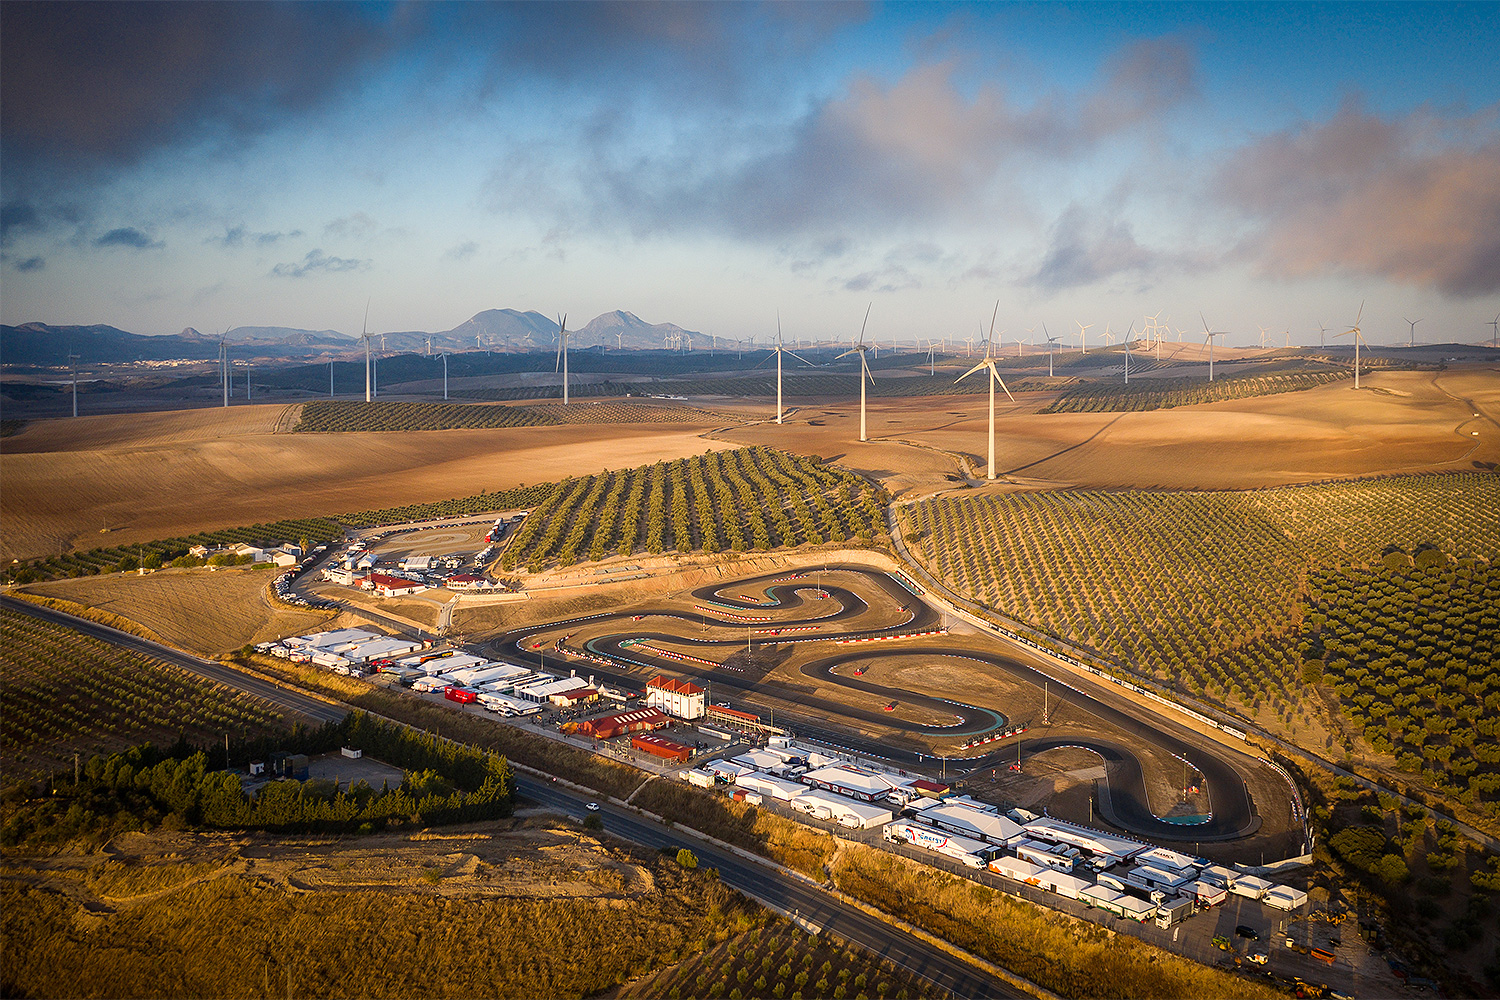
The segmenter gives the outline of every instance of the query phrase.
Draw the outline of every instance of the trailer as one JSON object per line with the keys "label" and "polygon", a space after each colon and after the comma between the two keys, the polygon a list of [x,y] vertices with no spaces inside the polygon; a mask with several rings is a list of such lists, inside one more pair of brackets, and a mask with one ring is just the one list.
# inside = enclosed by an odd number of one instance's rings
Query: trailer
{"label": "trailer", "polygon": [[1262,902],[1285,911],[1291,911],[1299,908],[1308,902],[1308,894],[1301,890],[1286,886],[1274,885],[1264,895]]}
{"label": "trailer", "polygon": [[439,676],[429,674],[413,680],[411,687],[413,691],[419,693],[433,693],[440,692],[451,684]]}
{"label": "trailer", "polygon": [[456,686],[450,686],[444,690],[444,697],[448,700],[465,704],[477,702],[480,692],[473,689]]}
{"label": "trailer", "polygon": [[991,845],[957,836],[911,822],[896,822],[885,825],[882,835],[887,841],[903,842],[953,858],[971,867],[981,868],[998,853],[998,849]]}
{"label": "trailer", "polygon": [[1194,913],[1194,904],[1192,899],[1183,897],[1173,897],[1158,905],[1155,919],[1156,925],[1160,928],[1166,929],[1183,922]]}
{"label": "trailer", "polygon": [[1228,890],[1212,883],[1199,880],[1187,888],[1191,889],[1200,907],[1208,907],[1221,904],[1227,900]]}
{"label": "trailer", "polygon": [[1036,844],[1022,844],[1015,848],[1017,857],[1037,865],[1051,868],[1061,871],[1072,871],[1075,866],[1075,860],[1058,852],[1056,848],[1049,849]]}
{"label": "trailer", "polygon": [[1122,897],[1117,901],[1121,911],[1121,916],[1143,923],[1153,919],[1157,915],[1158,907],[1156,903],[1128,895]]}
{"label": "trailer", "polygon": [[1237,878],[1234,885],[1228,887],[1231,893],[1260,901],[1274,885],[1268,881],[1254,876],[1242,875]]}

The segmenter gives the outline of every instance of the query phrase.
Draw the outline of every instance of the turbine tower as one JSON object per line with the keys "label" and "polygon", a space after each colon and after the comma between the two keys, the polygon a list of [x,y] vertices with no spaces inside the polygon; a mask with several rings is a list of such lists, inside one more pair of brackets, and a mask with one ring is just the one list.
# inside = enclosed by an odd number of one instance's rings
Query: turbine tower
{"label": "turbine tower", "polygon": [[81,355],[73,354],[69,353],[68,357],[70,368],[72,387],[72,415],[75,419],[78,415],[78,404],[76,366],[76,361],[81,359]]}
{"label": "turbine tower", "polygon": [[569,405],[569,387],[567,343],[566,314],[561,314],[558,321],[559,329],[557,360],[555,366],[555,372],[560,368],[562,375],[563,405]]}
{"label": "turbine tower", "polygon": [[1410,329],[1410,336],[1409,347],[1415,348],[1414,342],[1415,326],[1424,320],[1420,318],[1415,321],[1407,320],[1403,317],[1404,321],[1408,322]]}
{"label": "turbine tower", "polygon": [[1053,370],[1054,344],[1058,343],[1059,338],[1055,338],[1051,337],[1044,323],[1042,323],[1044,335],[1048,345],[1049,369],[1049,378],[1054,377]]}
{"label": "turbine tower", "polygon": [[1124,382],[1128,387],[1129,373],[1130,349],[1130,337],[1133,330],[1133,319],[1123,339],[1124,351]]}
{"label": "turbine tower", "polygon": [[849,350],[837,356],[836,360],[858,353],[861,373],[860,380],[861,397],[860,402],[860,435],[859,439],[862,443],[867,441],[866,402],[866,377],[873,385],[873,378],[869,372],[866,356],[866,352],[873,349],[873,345],[863,345],[863,338],[870,311],[873,305],[873,301],[867,308],[867,313],[861,328],[858,343]]}
{"label": "turbine tower", "polygon": [[[989,376],[989,406],[987,479],[991,481],[996,480],[995,459],[995,386],[997,382],[1013,403],[1014,399],[998,374],[993,353],[993,341],[987,338],[985,344],[985,352],[984,359],[957,379],[954,384],[982,369],[987,369]],[[993,334],[995,318],[998,313],[998,300],[992,317],[991,334]]]}
{"label": "turbine tower", "polygon": [[1492,326],[1492,348],[1497,347],[1497,332],[1500,332],[1500,314],[1496,315],[1495,319],[1486,324]]}
{"label": "turbine tower", "polygon": [[1225,331],[1210,331],[1203,314],[1200,311],[1200,318],[1203,322],[1205,331],[1205,341],[1209,349],[1209,364],[1210,368],[1209,379],[1210,383],[1214,380],[1213,357],[1213,341],[1215,337],[1228,335]]}
{"label": "turbine tower", "polygon": [[1357,391],[1360,387],[1359,357],[1362,338],[1360,323],[1362,316],[1363,301],[1362,302],[1354,325],[1348,330],[1336,336],[1354,335],[1355,361],[1354,365],[1355,385]]}
{"label": "turbine tower", "polygon": [[[777,378],[777,392],[776,421],[778,425],[783,423],[782,382],[782,353],[789,354],[808,365],[815,367],[811,362],[784,347],[780,321],[778,311],[777,320],[778,333],[776,345],[773,351],[776,360]],[[752,369],[756,368],[770,360],[771,354],[768,357],[755,365]]]}
{"label": "turbine tower", "polygon": [[367,326],[369,306],[369,300],[367,300],[367,306],[364,323],[362,325],[362,333],[361,338],[365,343],[366,363],[366,376],[365,399],[367,403],[372,402],[372,369],[371,346],[372,337],[368,332]]}
{"label": "turbine tower", "polygon": [[1082,353],[1086,355],[1086,330],[1090,328],[1095,324],[1084,325],[1080,321],[1075,321],[1080,329],[1080,336]]}

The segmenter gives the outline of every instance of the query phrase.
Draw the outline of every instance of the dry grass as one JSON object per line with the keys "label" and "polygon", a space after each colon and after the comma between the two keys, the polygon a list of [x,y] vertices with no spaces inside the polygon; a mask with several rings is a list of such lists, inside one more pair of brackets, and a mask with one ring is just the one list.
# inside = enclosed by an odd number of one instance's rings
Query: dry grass
{"label": "dry grass", "polygon": [[[1467,399],[1482,413],[1500,416],[1500,377],[1490,370],[1462,369],[1439,373],[1395,372],[1370,374],[1359,393],[1343,382],[1302,392],[1140,413],[1039,414],[1053,394],[1030,393],[997,403],[997,469],[1023,484],[1137,488],[1246,488],[1386,473],[1471,468],[1474,461],[1500,461],[1500,438],[1492,421],[1474,421]],[[839,463],[883,478],[933,476],[957,470],[941,453],[966,453],[980,474],[987,449],[986,401],[970,396],[875,400],[868,407],[871,442],[858,443],[858,401],[823,400],[803,406],[784,426],[767,423],[726,431],[720,436],[739,443],[764,444],[804,454],[839,456]]]}
{"label": "dry grass", "polygon": [[0,545],[4,560],[56,553],[60,546],[89,548],[102,543],[125,544],[289,517],[323,515],[444,499],[578,475],[684,457],[723,447],[697,436],[716,424],[602,425],[326,435],[274,433],[285,407],[271,405],[34,421],[6,440],[0,458],[0,514],[6,526]]}
{"label": "dry grass", "polygon": [[837,887],[1067,997],[1275,998],[1284,995],[1269,987],[1212,969],[1127,936],[1117,935],[1097,925],[1013,898],[942,871],[861,845],[845,844],[831,865]]}
{"label": "dry grass", "polygon": [[265,591],[274,574],[265,570],[246,567],[211,571],[207,569],[165,570],[143,576],[120,574],[81,578],[34,585],[27,589],[38,594],[68,600],[140,623],[165,642],[196,653],[209,655],[235,649],[248,644],[313,630],[329,619],[329,614],[270,604]]}

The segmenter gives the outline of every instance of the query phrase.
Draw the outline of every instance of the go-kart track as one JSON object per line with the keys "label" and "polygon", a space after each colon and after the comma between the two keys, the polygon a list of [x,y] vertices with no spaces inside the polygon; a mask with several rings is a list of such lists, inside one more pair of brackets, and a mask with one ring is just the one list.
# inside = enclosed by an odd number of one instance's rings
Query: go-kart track
{"label": "go-kart track", "polygon": [[[860,723],[923,737],[977,737],[1003,728],[1008,720],[1001,708],[971,705],[870,681],[841,666],[895,658],[969,662],[997,676],[1041,688],[1048,679],[1052,698],[1087,713],[1126,737],[1121,742],[1057,731],[1045,737],[1019,738],[1019,755],[1028,756],[1063,747],[1082,748],[1101,757],[1110,775],[1099,787],[1099,815],[1130,834],[1156,841],[1223,842],[1251,836],[1262,824],[1240,769],[1265,766],[1252,756],[1236,754],[1207,738],[1158,719],[1144,705],[1132,714],[1025,664],[982,635],[946,636],[939,613],[892,575],[861,566],[827,566],[816,583],[810,574],[780,574],[703,587],[691,592],[689,607],[645,607],[567,619],[508,632],[495,640],[494,649],[542,668],[561,666],[555,652],[547,663],[547,645],[589,660],[588,672],[623,688],[639,687],[641,670],[710,681],[719,693],[728,688],[775,699],[785,683],[722,667],[724,658],[746,648],[747,640],[792,647],[800,674],[819,684],[837,685],[871,698],[920,709],[957,721],[943,725],[924,724],[797,690],[792,705],[796,731],[859,756],[884,759],[899,767],[933,768],[934,755],[888,745],[858,731]],[[1143,764],[1129,744],[1145,745],[1185,761],[1200,772],[1212,806],[1211,819],[1189,826],[1162,820],[1149,809]],[[977,756],[945,758],[949,777],[1008,765],[1019,756],[1014,737]],[[900,607],[900,613],[882,627],[839,628],[872,614],[871,604],[850,588],[827,582],[827,577],[852,578],[860,590]],[[697,650],[696,654],[658,648],[656,643]],[[608,662],[628,672],[611,673]]]}

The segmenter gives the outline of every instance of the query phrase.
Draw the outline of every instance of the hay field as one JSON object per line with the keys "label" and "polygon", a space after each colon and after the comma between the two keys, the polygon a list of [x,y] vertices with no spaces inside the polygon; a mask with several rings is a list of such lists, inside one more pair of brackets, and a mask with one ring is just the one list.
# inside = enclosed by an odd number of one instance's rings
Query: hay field
{"label": "hay field", "polygon": [[[1147,412],[1087,414],[1039,414],[1053,394],[1027,394],[997,402],[997,471],[1027,485],[1110,488],[1241,489],[1388,473],[1469,469],[1476,462],[1500,462],[1500,375],[1489,369],[1465,368],[1441,373],[1391,372],[1366,375],[1358,392],[1346,381],[1302,392]],[[984,398],[971,396],[879,401],[868,406],[870,443],[858,443],[858,399],[805,406],[784,426],[768,423],[725,431],[719,436],[736,442],[765,444],[805,454],[840,456],[839,463],[882,477],[893,489],[957,467],[940,453],[966,453],[981,474],[987,447],[987,407]],[[1472,401],[1483,416],[1476,420],[1465,400]]]}
{"label": "hay field", "polygon": [[114,574],[34,584],[25,590],[106,610],[150,627],[167,642],[197,654],[210,655],[240,648],[244,645],[315,629],[330,619],[329,613],[294,610],[271,606],[264,591],[274,573],[246,567],[213,571],[208,569],[164,570],[145,576]]}
{"label": "hay field", "polygon": [[0,458],[0,515],[5,525],[0,555],[5,560],[57,553],[59,546],[89,548],[106,542],[118,545],[288,517],[341,513],[470,495],[478,492],[685,457],[726,446],[697,437],[720,420],[700,424],[596,425],[436,431],[418,434],[360,433],[315,436],[274,433],[287,407],[268,405],[34,421],[6,440]]}

